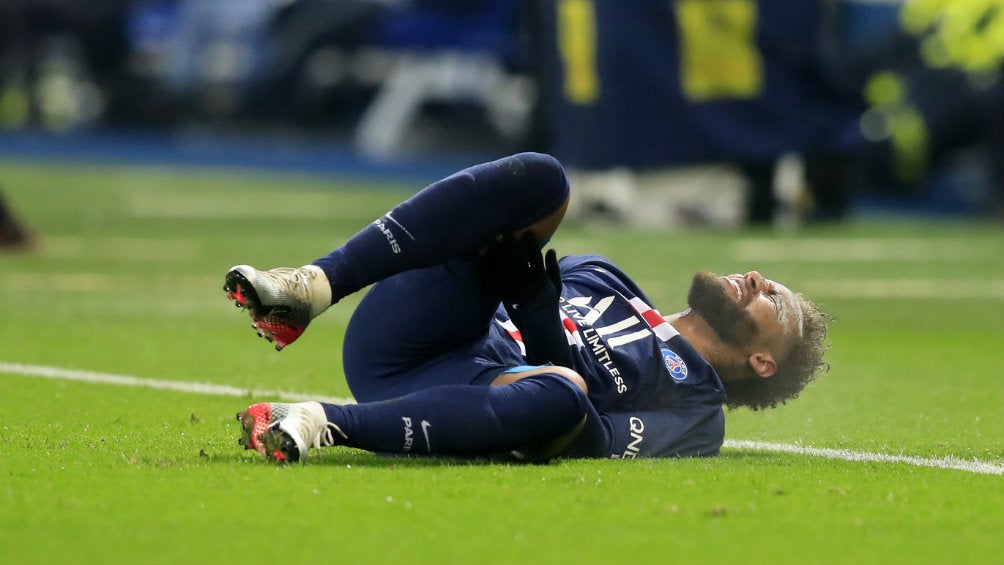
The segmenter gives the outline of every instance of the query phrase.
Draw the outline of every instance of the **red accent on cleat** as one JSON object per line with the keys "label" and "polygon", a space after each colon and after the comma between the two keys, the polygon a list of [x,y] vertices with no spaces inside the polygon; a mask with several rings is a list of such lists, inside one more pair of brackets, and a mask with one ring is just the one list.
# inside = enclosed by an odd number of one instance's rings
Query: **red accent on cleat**
{"label": "red accent on cleat", "polygon": [[229,297],[235,301],[242,306],[246,306],[247,299],[243,294],[243,290],[239,283],[236,287],[236,291],[231,292]]}
{"label": "red accent on cleat", "polygon": [[255,328],[259,331],[261,336],[275,342],[276,349],[280,350],[300,337],[305,331],[306,327],[290,324],[277,318],[267,316],[265,317],[254,317]]}
{"label": "red accent on cleat", "polygon": [[271,403],[261,403],[250,406],[245,412],[242,420],[242,424],[247,441],[245,446],[257,450],[262,454],[266,454],[266,449],[264,445],[260,440],[260,436],[268,430],[272,419]]}

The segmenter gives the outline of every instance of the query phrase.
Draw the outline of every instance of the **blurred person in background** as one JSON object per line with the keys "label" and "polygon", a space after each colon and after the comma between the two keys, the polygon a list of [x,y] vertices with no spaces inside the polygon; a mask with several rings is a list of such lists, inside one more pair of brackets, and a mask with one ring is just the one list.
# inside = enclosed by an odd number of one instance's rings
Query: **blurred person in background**
{"label": "blurred person in background", "polygon": [[74,0],[6,0],[0,4],[0,126],[13,127],[40,126],[47,129],[60,130],[96,124],[108,108],[119,108],[125,103],[133,104],[135,96],[125,83],[128,73],[127,62],[130,48],[126,35],[126,17],[132,0],[104,0],[93,2]]}
{"label": "blurred person in background", "polygon": [[857,93],[863,104],[857,124],[862,137],[860,148],[838,159],[805,158],[807,190],[812,200],[813,220],[840,220],[849,216],[854,199],[884,197],[915,209],[941,213],[1000,214],[1004,203],[1004,48],[999,39],[1004,36],[1004,4],[999,0],[956,2],[949,0],[910,0],[889,4],[846,1],[830,2],[834,30],[828,65],[843,90]]}
{"label": "blurred person in background", "polygon": [[[999,0],[909,0],[891,3],[876,3],[848,0],[829,0],[819,3],[824,9],[819,62],[829,84],[860,104],[856,120],[861,139],[852,150],[833,154],[802,153],[807,221],[839,221],[848,217],[856,200],[884,199],[918,211],[998,216],[1004,214],[1004,50],[1004,3]],[[777,203],[773,195],[776,167],[766,165],[747,169],[754,189],[752,217],[768,221],[775,216]]]}
{"label": "blurred person in background", "polygon": [[29,250],[35,247],[37,240],[33,233],[26,228],[21,221],[17,218],[5,199],[4,194],[0,191],[0,250]]}
{"label": "blurred person in background", "polygon": [[[794,3],[781,0],[687,0],[621,3],[614,0],[555,0],[536,5],[539,75],[548,150],[574,172],[600,179],[590,197],[607,218],[651,224],[638,210],[677,211],[681,218],[698,224],[733,225],[732,216],[714,211],[710,194],[731,191],[736,175],[746,182],[745,224],[775,224],[783,212],[806,222],[843,220],[863,197],[885,196],[944,214],[946,199],[967,200],[962,211],[981,214],[1000,192],[1002,113],[1000,37],[1004,36],[1002,0],[871,2],[860,0],[821,0]],[[799,164],[797,188],[778,198],[778,165],[793,155]],[[702,183],[672,172],[699,169],[721,172]],[[680,209],[684,194],[697,204]]]}

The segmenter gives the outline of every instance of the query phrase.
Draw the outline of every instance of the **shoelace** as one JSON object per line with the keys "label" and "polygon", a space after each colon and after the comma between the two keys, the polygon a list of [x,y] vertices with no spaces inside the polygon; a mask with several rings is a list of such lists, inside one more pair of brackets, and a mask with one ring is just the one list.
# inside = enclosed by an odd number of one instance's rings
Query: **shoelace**
{"label": "shoelace", "polygon": [[304,273],[297,269],[292,269],[286,273],[281,273],[276,270],[258,271],[260,284],[254,286],[263,299],[268,296],[267,304],[282,304],[311,310],[309,302],[310,292],[309,277],[310,273]]}
{"label": "shoelace", "polygon": [[312,447],[317,451],[318,458],[321,459],[321,446],[330,446],[335,445],[335,438],[334,433],[337,432],[343,440],[347,440],[348,436],[341,429],[337,424],[329,421],[324,427],[320,429],[313,439]]}
{"label": "shoelace", "polygon": [[299,269],[294,269],[292,276],[292,282],[300,286],[304,287],[305,291],[308,283],[307,278]]}
{"label": "shoelace", "polygon": [[323,435],[325,443],[323,444],[328,446],[335,445],[334,433],[337,433],[343,441],[348,439],[348,437],[338,425],[333,422],[328,421],[317,437],[318,443],[320,443],[320,436]]}
{"label": "shoelace", "polygon": [[297,269],[292,269],[288,277],[278,272],[271,270],[261,272],[270,280],[272,285],[280,288],[285,287],[303,287],[306,291],[307,283],[307,278]]}
{"label": "shoelace", "polygon": [[302,299],[308,310],[311,310],[310,301],[311,294],[310,289],[310,280],[316,276],[315,273],[307,272],[299,268],[292,270],[291,276],[287,279],[274,273],[271,273],[277,286],[281,286],[286,285],[289,289],[298,299]]}

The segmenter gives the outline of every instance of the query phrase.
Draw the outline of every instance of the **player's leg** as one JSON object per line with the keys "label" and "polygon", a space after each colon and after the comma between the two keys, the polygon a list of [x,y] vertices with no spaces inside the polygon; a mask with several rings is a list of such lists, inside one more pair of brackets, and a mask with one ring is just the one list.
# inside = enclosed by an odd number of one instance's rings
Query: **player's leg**
{"label": "player's leg", "polygon": [[242,443],[249,449],[256,449],[272,459],[295,461],[304,458],[310,446],[342,445],[383,453],[474,456],[510,453],[526,460],[545,460],[559,452],[582,426],[588,406],[587,393],[562,371],[578,375],[564,368],[546,368],[499,386],[447,385],[417,392],[391,400],[342,406],[312,402],[293,404],[264,403],[255,405],[238,415],[243,429]]}
{"label": "player's leg", "polygon": [[[399,397],[416,391],[446,384],[487,384],[502,368],[526,362],[516,351],[506,352],[493,350],[489,356],[478,350],[491,326],[493,317],[499,306],[499,297],[484,287],[477,271],[478,257],[473,253],[441,265],[405,271],[374,284],[353,313],[344,336],[342,355],[346,380],[356,401],[367,402]],[[551,225],[535,224],[529,227],[536,233],[551,233],[557,225],[557,212],[545,218]]]}
{"label": "player's leg", "polygon": [[[355,399],[364,402],[395,398],[415,391],[445,384],[472,384],[483,371],[501,371],[500,365],[478,368],[472,347],[488,330],[499,300],[480,288],[470,260],[455,260],[446,264],[400,273],[377,283],[368,292],[353,312],[345,333],[342,350],[343,365],[347,383]],[[490,376],[481,380],[487,385]],[[514,358],[513,364],[523,362]]]}
{"label": "player's leg", "polygon": [[[534,442],[523,443],[516,449],[511,452],[520,459],[530,461],[539,461],[548,459],[557,455],[572,443],[584,428],[587,422],[589,412],[595,413],[595,408],[589,405],[588,396],[586,396],[586,402],[581,416],[575,424],[561,433],[554,434],[550,437]],[[556,375],[566,380],[581,391],[584,395],[588,395],[588,387],[583,377],[572,369],[564,367],[547,365],[538,367],[525,367],[515,368],[504,372],[496,377],[491,383],[491,387],[504,387],[525,379],[536,378],[541,375],[550,374]]]}
{"label": "player's leg", "polygon": [[503,232],[521,230],[531,226],[543,232],[537,236],[545,240],[554,233],[567,205],[569,189],[563,169],[553,157],[534,153],[522,153],[466,169],[429,186],[397,206],[328,255],[313,262],[324,271],[330,281],[333,301],[371,284],[407,270],[437,265],[469,254]]}
{"label": "player's leg", "polygon": [[472,253],[492,238],[506,231],[520,232],[531,228],[541,241],[548,239],[557,229],[568,203],[568,183],[560,164],[549,156],[533,153],[523,153],[472,167],[432,184],[400,204],[349,239],[345,244],[309,265],[296,269],[258,270],[246,265],[235,266],[227,274],[225,289],[238,306],[248,306],[260,335],[276,342],[278,350],[299,337],[311,319],[346,295],[398,273],[440,264]]}

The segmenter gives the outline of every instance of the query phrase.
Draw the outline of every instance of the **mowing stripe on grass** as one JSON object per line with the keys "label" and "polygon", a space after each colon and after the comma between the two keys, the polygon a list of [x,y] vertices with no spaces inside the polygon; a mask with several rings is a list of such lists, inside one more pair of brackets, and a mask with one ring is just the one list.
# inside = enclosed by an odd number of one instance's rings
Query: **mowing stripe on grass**
{"label": "mowing stripe on grass", "polygon": [[[288,392],[241,388],[225,385],[156,379],[149,379],[132,376],[0,361],[0,373],[92,383],[139,387],[209,395],[245,397],[249,396],[270,397],[296,402],[310,400],[340,404],[353,403],[353,399],[339,398]],[[723,447],[730,449],[776,452],[858,462],[898,463],[922,467],[929,467],[983,474],[1004,475],[1004,464],[963,459],[955,457],[929,458],[854,451],[839,449],[805,447],[800,445],[744,440],[726,440]]]}
{"label": "mowing stripe on grass", "polygon": [[[799,281],[798,287],[808,295],[832,298],[939,300],[969,300],[976,299],[996,301],[1004,301],[1004,279],[964,279],[924,280],[913,278],[884,278],[874,279],[852,278],[831,278],[827,279],[806,279]],[[193,276],[151,277],[140,274],[128,276],[81,272],[67,273],[24,273],[0,274],[0,283],[6,288],[36,292],[55,291],[62,293],[76,293],[149,290],[151,285],[168,286],[173,290],[183,289],[197,291],[217,287],[218,276]],[[169,308],[176,311],[180,306],[174,305]],[[200,302],[196,307],[204,308]],[[150,307],[144,302],[143,308]]]}
{"label": "mowing stripe on grass", "polygon": [[983,280],[961,279],[933,280],[905,279],[863,279],[841,278],[839,279],[816,279],[800,281],[799,285],[808,295],[845,298],[880,299],[966,300],[974,299],[1000,301],[1004,299],[1004,280]]}
{"label": "mowing stripe on grass", "polygon": [[998,256],[1001,247],[990,245],[974,245],[971,240],[964,238],[925,240],[894,238],[801,238],[797,240],[781,239],[744,239],[736,244],[735,252],[738,259],[754,261],[790,261],[831,263],[836,262],[919,262],[926,263],[934,261],[971,262],[993,259]]}

